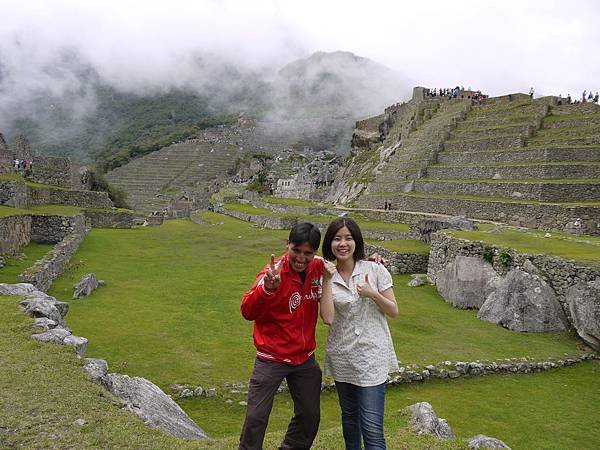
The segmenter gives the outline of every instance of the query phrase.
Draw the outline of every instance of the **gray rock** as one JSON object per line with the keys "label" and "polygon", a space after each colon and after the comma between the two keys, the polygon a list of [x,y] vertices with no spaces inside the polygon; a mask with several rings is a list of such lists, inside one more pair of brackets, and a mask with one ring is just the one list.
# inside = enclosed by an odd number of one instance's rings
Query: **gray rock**
{"label": "gray rock", "polygon": [[535,266],[529,259],[526,259],[524,263],[523,264],[523,270],[527,272],[532,275],[536,275],[542,277],[542,273],[540,269]]}
{"label": "gray rock", "polygon": [[77,418],[73,423],[77,425],[82,426],[86,424],[87,422],[82,418]]}
{"label": "gray rock", "polygon": [[24,296],[32,293],[38,290],[34,285],[28,283],[22,283],[12,284],[0,283],[0,295],[15,295]]}
{"label": "gray rock", "polygon": [[409,283],[406,284],[410,287],[417,287],[425,284],[425,283],[421,277],[417,275],[418,276],[413,276],[413,277]]}
{"label": "gray rock", "polygon": [[6,266],[6,262],[4,258],[5,257],[0,256],[0,268],[2,268]]}
{"label": "gray rock", "polygon": [[143,420],[147,425],[179,438],[188,439],[204,439],[208,438],[207,434],[194,423],[178,405],[158,387],[149,381],[143,378],[117,374],[109,374],[106,386],[111,393],[123,401],[127,408]]}
{"label": "gray rock", "polygon": [[49,343],[63,345],[65,338],[71,334],[68,330],[61,328],[55,328],[48,331],[42,333],[31,335],[32,339],[36,340],[36,341]]}
{"label": "gray rock", "polygon": [[73,298],[81,299],[88,296],[99,286],[104,285],[104,281],[97,279],[94,273],[89,273],[84,275],[76,285],[74,285],[74,291]]}
{"label": "gray rock", "polygon": [[431,405],[425,401],[408,406],[406,409],[411,418],[410,426],[418,435],[425,434],[432,435],[441,439],[453,439],[455,436],[446,420],[437,418],[437,417]]}
{"label": "gray rock", "polygon": [[577,332],[584,342],[595,350],[600,352],[600,279],[595,280],[587,283],[581,282],[568,289],[566,293],[566,299],[573,320],[573,324]]}
{"label": "gray rock", "polygon": [[468,446],[469,444],[469,449],[481,449],[479,448],[488,449],[511,449],[504,442],[498,439],[484,435],[480,434],[469,439]]}
{"label": "gray rock", "polygon": [[435,217],[422,220],[410,226],[409,235],[410,238],[418,239],[427,243],[431,242],[431,234],[442,229],[454,229],[473,230],[474,227],[472,222],[464,217],[460,216],[455,216],[453,217]]}
{"label": "gray rock", "polygon": [[46,318],[51,320],[62,326],[65,326],[64,316],[65,316],[68,310],[68,304],[62,302],[58,302],[55,298],[38,291],[27,296],[20,304],[28,315],[35,318]]}
{"label": "gray rock", "polygon": [[31,328],[41,328],[47,331],[51,329],[56,328],[58,324],[53,320],[49,319],[45,317],[39,317],[41,318],[36,318],[34,323]]}
{"label": "gray rock", "polygon": [[485,301],[488,295],[492,292],[498,277],[498,275],[489,263],[478,257],[457,256],[453,262],[437,273],[436,278],[436,285],[439,293],[447,302],[458,308],[480,308]]}
{"label": "gray rock", "polygon": [[65,337],[62,344],[73,346],[78,356],[83,357],[83,356],[87,350],[88,344],[88,339],[82,337],[70,335]]}
{"label": "gray rock", "polygon": [[83,367],[85,371],[89,374],[92,380],[98,384],[105,385],[107,384],[108,368],[107,361],[100,359],[87,358],[85,363]]}
{"label": "gray rock", "polygon": [[478,318],[501,325],[513,331],[540,332],[548,332],[563,331],[568,328],[568,322],[566,316],[551,287],[541,278],[518,269],[512,269],[500,282],[496,290],[490,294],[479,310]]}

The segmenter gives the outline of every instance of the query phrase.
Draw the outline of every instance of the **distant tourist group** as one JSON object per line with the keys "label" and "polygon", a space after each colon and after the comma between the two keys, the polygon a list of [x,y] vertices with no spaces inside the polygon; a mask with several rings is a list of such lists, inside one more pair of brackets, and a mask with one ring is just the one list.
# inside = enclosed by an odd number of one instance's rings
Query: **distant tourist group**
{"label": "distant tourist group", "polygon": [[464,99],[465,98],[472,99],[478,101],[482,101],[489,96],[482,94],[481,90],[473,91],[469,88],[467,91],[463,86],[457,86],[453,88],[434,88],[433,90],[429,89],[426,90],[426,95],[429,97],[444,97],[449,99],[458,98]]}
{"label": "distant tourist group", "polygon": [[26,171],[31,169],[33,163],[34,162],[23,159],[19,159],[15,158],[13,162],[14,169],[18,170],[18,171],[22,170]]}

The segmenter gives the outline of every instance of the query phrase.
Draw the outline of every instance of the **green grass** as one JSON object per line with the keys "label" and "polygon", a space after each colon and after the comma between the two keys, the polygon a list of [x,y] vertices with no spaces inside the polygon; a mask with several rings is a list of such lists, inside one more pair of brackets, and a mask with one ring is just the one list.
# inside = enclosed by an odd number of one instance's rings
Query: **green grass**
{"label": "green grass", "polygon": [[500,233],[487,233],[483,231],[471,231],[453,230],[444,232],[453,236],[464,239],[481,241],[502,247],[512,248],[525,253],[550,255],[577,261],[583,264],[600,267],[600,238],[593,236],[576,236],[571,234],[551,232],[549,237],[545,237],[546,232],[542,231],[511,229],[503,227]]}
{"label": "green grass", "polygon": [[[49,293],[71,304],[67,321],[74,333],[91,339],[87,356],[108,359],[110,370],[146,377],[167,390],[175,382],[219,388],[218,398],[180,400],[181,406],[216,440],[196,448],[235,449],[244,414],[243,396],[229,394],[222,383],[247,381],[253,364],[252,323],[243,320],[238,310],[241,297],[271,253],[281,254],[288,230],[259,230],[242,221],[212,213],[200,215],[209,225],[198,225],[186,220],[169,221],[159,227],[132,229],[93,229],[72,261],[71,269],[56,282]],[[484,432],[502,439],[514,448],[571,448],[576,435],[586,449],[586,442],[597,442],[599,430],[593,425],[599,412],[599,362],[592,362],[535,375],[488,376],[476,379],[433,381],[420,385],[390,387],[386,404],[386,430],[390,449],[423,448],[466,448],[463,440],[440,444],[429,438],[416,438],[406,432],[406,418],[398,412],[406,405],[419,401],[431,401],[439,416],[447,418],[460,439]],[[26,319],[13,301],[14,313],[0,314],[0,367],[0,388],[9,401],[0,404],[1,427],[18,430],[9,435],[9,446],[74,447],[184,448],[179,442],[147,430],[118,410],[95,385],[86,380],[71,349],[50,346],[50,356],[39,357],[40,344],[28,341]],[[431,285],[407,288],[408,276],[393,276],[401,316],[389,322],[398,358],[405,364],[413,363],[422,365],[447,360],[492,360],[501,358],[527,356],[533,358],[561,357],[581,351],[576,336],[568,333],[537,334],[515,333],[476,319],[476,312],[454,309],[442,300]],[[330,392],[322,396],[322,426],[315,449],[336,449],[343,448],[336,395]],[[277,396],[265,448],[276,448],[290,418],[292,405],[288,394]],[[85,300],[71,300],[72,284],[90,270],[107,283]],[[317,359],[322,362],[327,328],[319,323]],[[84,417],[89,424],[80,429],[72,424],[76,417]],[[43,389],[30,389],[34,379],[46,380]],[[545,431],[531,436],[533,425]],[[22,333],[18,340],[6,333]]]}
{"label": "green grass", "polygon": [[226,203],[223,207],[227,210],[239,212],[253,215],[264,216],[274,216],[273,211],[269,209],[261,207],[257,207],[251,204],[247,204],[235,202],[229,202],[231,203]]}
{"label": "green grass", "polygon": [[321,208],[330,206],[330,205],[318,202],[315,202],[307,200],[291,198],[269,197],[262,197],[260,200],[266,203],[269,203],[279,205],[297,206],[311,208]]}
{"label": "green grass", "polygon": [[22,215],[27,215],[31,214],[31,211],[25,209],[9,207],[9,206],[0,205],[0,217],[4,217]]}
{"label": "green grass", "polygon": [[53,246],[48,244],[39,244],[31,241],[28,245],[20,249],[18,256],[5,256],[6,266],[0,269],[0,283],[17,283],[17,279],[18,275],[28,268],[32,266],[37,260],[42,258],[45,254],[53,248]]}
{"label": "green grass", "polygon": [[377,246],[382,247],[388,250],[399,253],[414,254],[429,254],[429,245],[425,243],[418,240],[413,240],[409,239],[403,240],[386,240],[384,241],[372,239],[366,239],[365,242]]}

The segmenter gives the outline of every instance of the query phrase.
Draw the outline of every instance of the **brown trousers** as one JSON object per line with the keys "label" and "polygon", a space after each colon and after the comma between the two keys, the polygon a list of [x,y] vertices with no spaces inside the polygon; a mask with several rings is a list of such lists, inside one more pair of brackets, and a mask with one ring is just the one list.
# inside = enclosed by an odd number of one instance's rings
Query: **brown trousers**
{"label": "brown trousers", "polygon": [[285,377],[292,398],[294,402],[294,415],[290,422],[284,439],[280,446],[280,450],[301,450],[310,449],[318,430],[320,419],[320,396],[322,372],[313,355],[309,360],[299,366],[264,360],[257,358],[249,385],[248,402],[245,421],[241,432],[239,450],[261,450],[270,413],[272,409],[274,396],[282,381]]}

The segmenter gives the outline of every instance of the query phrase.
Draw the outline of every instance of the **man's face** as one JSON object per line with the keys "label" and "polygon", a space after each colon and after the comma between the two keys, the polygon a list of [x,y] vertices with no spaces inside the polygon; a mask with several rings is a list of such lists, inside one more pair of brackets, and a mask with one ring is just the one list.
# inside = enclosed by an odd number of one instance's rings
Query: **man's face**
{"label": "man's face", "polygon": [[305,242],[301,244],[297,245],[292,243],[288,241],[286,245],[287,249],[288,259],[290,266],[294,271],[299,272],[303,272],[311,261],[312,261],[316,253],[316,251],[309,242]]}

